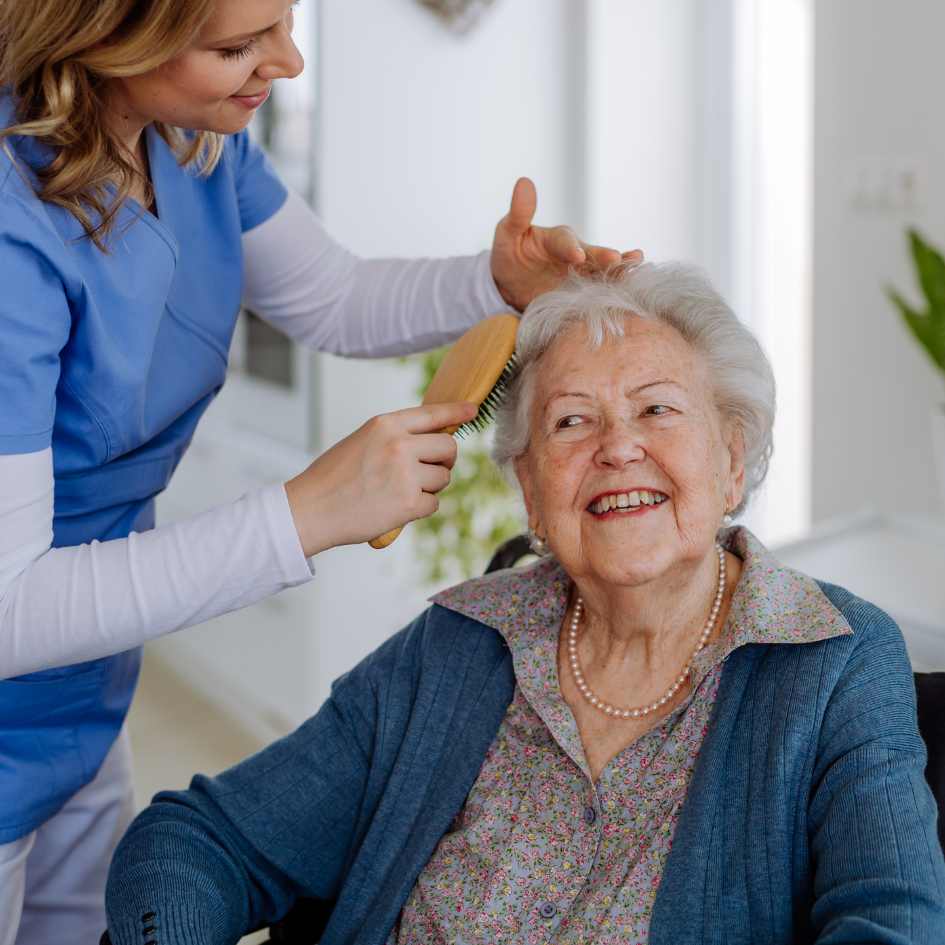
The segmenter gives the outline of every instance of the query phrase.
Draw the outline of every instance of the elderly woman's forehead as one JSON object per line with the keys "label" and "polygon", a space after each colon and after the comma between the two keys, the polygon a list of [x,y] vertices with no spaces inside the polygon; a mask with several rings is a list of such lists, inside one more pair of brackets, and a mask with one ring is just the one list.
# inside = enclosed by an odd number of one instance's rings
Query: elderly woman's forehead
{"label": "elderly woman's forehead", "polygon": [[550,371],[540,370],[540,377],[552,381],[563,373],[580,373],[587,369],[589,362],[594,361],[596,371],[610,363],[614,368],[630,372],[642,372],[659,365],[688,377],[695,368],[703,367],[701,355],[674,327],[659,320],[634,316],[626,317],[623,337],[608,334],[597,344],[583,323],[572,324],[558,335],[550,345],[541,359]]}

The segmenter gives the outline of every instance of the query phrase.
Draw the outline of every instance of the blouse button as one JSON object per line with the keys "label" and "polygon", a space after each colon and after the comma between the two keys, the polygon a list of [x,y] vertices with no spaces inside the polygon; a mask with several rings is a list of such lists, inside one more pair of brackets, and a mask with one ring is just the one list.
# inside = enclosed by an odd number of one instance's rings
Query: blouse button
{"label": "blouse button", "polygon": [[539,912],[542,917],[546,919],[549,919],[555,916],[557,912],[557,908],[554,903],[546,901],[540,904],[539,908]]}
{"label": "blouse button", "polygon": [[593,806],[588,805],[584,811],[584,819],[587,825],[591,825],[595,823],[597,816],[597,812]]}

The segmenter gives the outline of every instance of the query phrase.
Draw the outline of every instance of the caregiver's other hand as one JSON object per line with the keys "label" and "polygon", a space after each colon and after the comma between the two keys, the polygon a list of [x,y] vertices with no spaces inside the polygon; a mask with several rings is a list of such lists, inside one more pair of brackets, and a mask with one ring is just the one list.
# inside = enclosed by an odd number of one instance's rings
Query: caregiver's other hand
{"label": "caregiver's other hand", "polygon": [[438,510],[437,493],[447,486],[458,448],[453,435],[437,431],[466,422],[477,414],[477,406],[470,403],[424,405],[374,417],[319,457],[304,472],[284,484],[294,522],[306,557],[335,546],[366,541]]}
{"label": "caregiver's other hand", "polygon": [[626,252],[587,244],[581,241],[570,227],[560,226],[549,228],[533,226],[532,222],[537,206],[537,193],[533,183],[528,177],[521,177],[514,187],[509,212],[500,220],[496,228],[491,258],[492,276],[505,302],[521,311],[538,295],[555,288],[572,267],[580,271],[602,270],[622,260],[642,260],[644,254],[639,249]]}

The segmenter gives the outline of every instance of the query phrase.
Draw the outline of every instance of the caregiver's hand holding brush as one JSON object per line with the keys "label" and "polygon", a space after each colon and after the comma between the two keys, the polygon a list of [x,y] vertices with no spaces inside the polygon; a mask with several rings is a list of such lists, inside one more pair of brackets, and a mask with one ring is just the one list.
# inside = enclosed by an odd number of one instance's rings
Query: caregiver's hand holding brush
{"label": "caregiver's hand holding brush", "polygon": [[406,409],[373,418],[318,458],[301,474],[284,485],[304,554],[309,557],[333,546],[367,541],[391,529],[434,513],[439,506],[436,494],[448,485],[457,450],[456,440],[450,434],[437,432],[448,426],[461,424],[474,417],[478,408],[473,404],[437,404]]}

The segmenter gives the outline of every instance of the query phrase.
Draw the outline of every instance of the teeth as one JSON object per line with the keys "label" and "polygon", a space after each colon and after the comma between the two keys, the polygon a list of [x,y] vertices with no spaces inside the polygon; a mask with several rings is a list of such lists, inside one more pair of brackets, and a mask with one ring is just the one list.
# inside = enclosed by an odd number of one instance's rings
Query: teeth
{"label": "teeth", "polygon": [[668,500],[666,496],[647,490],[636,490],[629,493],[616,493],[605,496],[595,502],[589,509],[596,514],[603,514],[614,509],[637,508],[641,505],[658,505]]}

